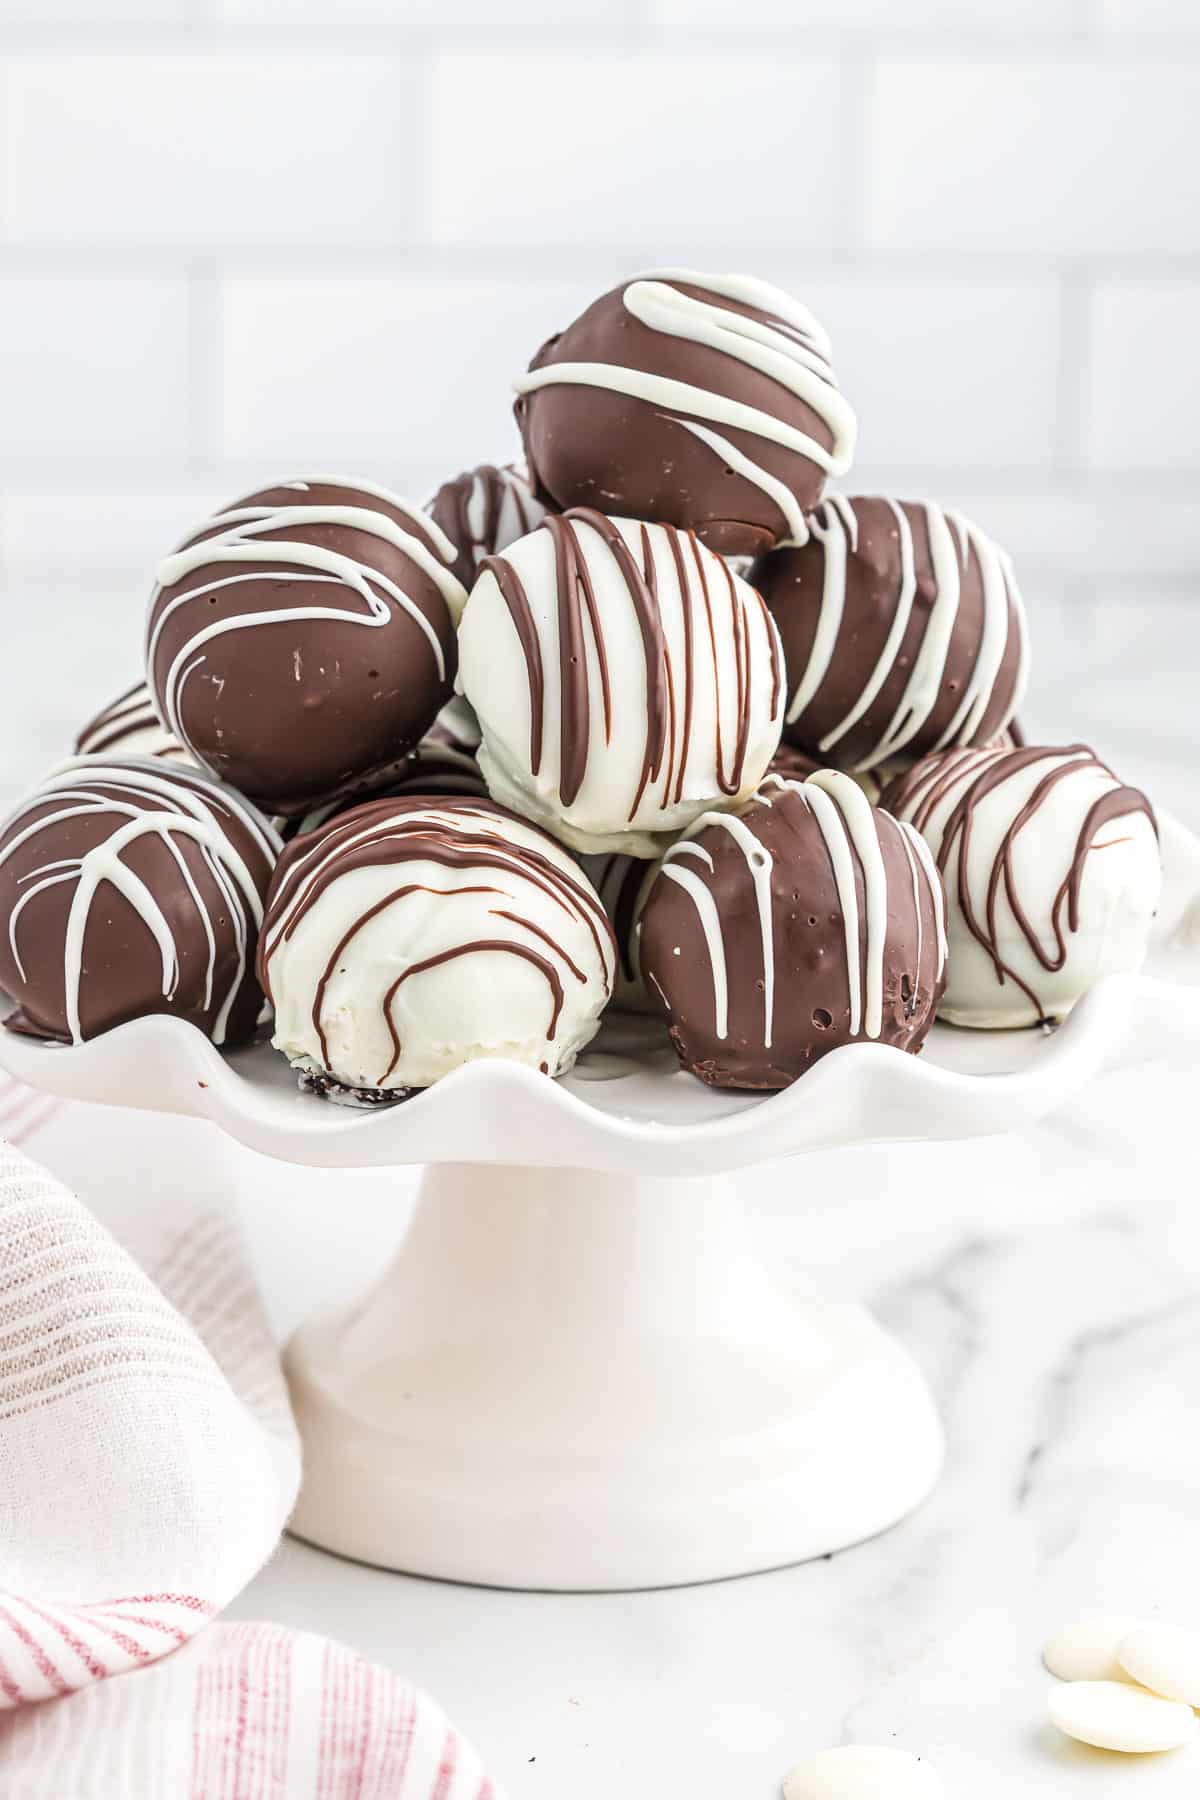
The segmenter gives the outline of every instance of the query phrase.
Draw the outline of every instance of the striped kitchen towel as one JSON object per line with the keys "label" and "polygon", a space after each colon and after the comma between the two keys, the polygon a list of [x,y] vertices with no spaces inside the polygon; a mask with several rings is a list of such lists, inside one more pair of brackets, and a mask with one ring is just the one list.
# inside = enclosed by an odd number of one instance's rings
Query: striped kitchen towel
{"label": "striped kitchen towel", "polygon": [[272,1554],[297,1493],[300,1453],[276,1352],[214,1159],[193,1153],[197,1128],[174,1120],[49,1101],[0,1077],[0,1795],[29,1800],[496,1800],[482,1766],[430,1700],[396,1676],[323,1639],[269,1625],[210,1624]]}

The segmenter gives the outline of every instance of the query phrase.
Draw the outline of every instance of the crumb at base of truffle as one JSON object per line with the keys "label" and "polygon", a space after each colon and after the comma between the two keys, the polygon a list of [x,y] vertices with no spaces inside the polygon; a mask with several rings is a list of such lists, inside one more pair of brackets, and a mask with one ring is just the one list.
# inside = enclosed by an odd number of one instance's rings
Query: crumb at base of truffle
{"label": "crumb at base of truffle", "polygon": [[392,1106],[409,1099],[422,1090],[412,1087],[385,1090],[374,1088],[348,1086],[326,1072],[310,1067],[297,1065],[296,1070],[300,1090],[348,1108],[367,1110]]}

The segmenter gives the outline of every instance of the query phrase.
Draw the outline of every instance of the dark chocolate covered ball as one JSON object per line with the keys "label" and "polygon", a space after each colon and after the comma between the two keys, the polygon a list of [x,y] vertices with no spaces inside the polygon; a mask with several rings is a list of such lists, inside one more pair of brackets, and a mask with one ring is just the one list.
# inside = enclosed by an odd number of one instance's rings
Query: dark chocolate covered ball
{"label": "dark chocolate covered ball", "polygon": [[84,725],[76,737],[74,748],[76,755],[143,756],[169,760],[191,761],[188,751],[159,721],[147,686],[143,680],[124,691]]}
{"label": "dark chocolate covered ball", "polygon": [[515,465],[483,464],[464,472],[442,485],[425,509],[455,547],[454,572],[469,591],[484,559],[505,549],[541,523],[547,509],[534,494],[526,471]]}
{"label": "dark chocolate covered ball", "polygon": [[268,811],[295,817],[395,767],[420,739],[451,692],[456,668],[455,628],[466,594],[451,567],[455,551],[434,523],[416,508],[365,484],[330,478],[291,482],[249,496],[217,515],[161,566],[150,609],[146,671],[160,716],[196,758]]}
{"label": "dark chocolate covered ball", "polygon": [[1022,696],[1028,670],[1024,609],[1008,557],[970,521],[930,503],[829,496],[814,515],[808,544],[779,550],[758,560],[751,576],[779,625],[790,677],[784,740],[819,761],[857,774],[899,760],[910,762],[937,746],[987,743],[1006,727]]}
{"label": "dark chocolate covered ball", "polygon": [[849,777],[827,770],[800,784],[771,777],[741,815],[707,815],[666,852],[641,912],[640,970],[650,995],[657,996],[682,1065],[712,1086],[773,1091],[787,1086],[830,1050],[854,1042],[877,1042],[916,1052],[924,1041],[946,978],[945,896],[932,857],[917,833],[872,806]]}
{"label": "dark chocolate covered ball", "polygon": [[51,773],[0,829],[0,986],[18,1005],[7,1025],[25,1034],[75,1044],[135,1018],[163,1013],[187,1020],[223,1047],[251,1038],[264,1001],[254,973],[255,951],[271,874],[282,845],[264,819],[238,795],[191,765],[148,758],[98,756],[74,758]]}
{"label": "dark chocolate covered ball", "polygon": [[708,547],[725,555],[754,554],[806,536],[805,515],[820,499],[827,475],[842,476],[850,466],[855,434],[854,415],[835,383],[828,337],[808,309],[778,289],[749,277],[670,269],[634,278],[605,294],[540,350],[527,373],[518,378],[516,412],[535,489],[559,510],[577,506],[695,531]]}
{"label": "dark chocolate covered ball", "polygon": [[781,742],[769,765],[767,774],[791,781],[801,781],[818,772],[822,765],[806,753],[785,742]]}
{"label": "dark chocolate covered ball", "polygon": [[488,791],[474,754],[451,744],[431,732],[386,779],[338,800],[325,803],[297,819],[276,821],[276,826],[285,842],[320,827],[334,817],[369,800],[404,798],[414,796],[486,799]]}

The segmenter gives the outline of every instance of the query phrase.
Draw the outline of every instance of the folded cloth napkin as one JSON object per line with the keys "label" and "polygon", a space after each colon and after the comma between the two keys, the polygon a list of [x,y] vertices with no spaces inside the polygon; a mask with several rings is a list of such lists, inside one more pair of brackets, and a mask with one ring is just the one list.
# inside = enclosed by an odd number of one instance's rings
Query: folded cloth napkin
{"label": "folded cloth napkin", "polygon": [[56,1102],[0,1077],[0,1791],[19,1800],[415,1800],[495,1800],[496,1792],[477,1759],[427,1696],[325,1639],[259,1624],[209,1625],[273,1553],[298,1490],[300,1454],[278,1358],[214,1159],[196,1153],[196,1125]]}

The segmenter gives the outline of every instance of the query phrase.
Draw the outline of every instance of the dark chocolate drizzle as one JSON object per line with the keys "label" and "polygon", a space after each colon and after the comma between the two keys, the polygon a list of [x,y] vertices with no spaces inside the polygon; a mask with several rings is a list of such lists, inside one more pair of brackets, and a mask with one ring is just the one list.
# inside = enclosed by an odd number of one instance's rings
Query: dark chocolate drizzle
{"label": "dark chocolate drizzle", "polygon": [[[271,959],[279,943],[289,941],[306,915],[329,888],[355,869],[430,863],[445,869],[515,874],[538,889],[569,918],[583,922],[595,946],[608,990],[617,954],[612,929],[600,901],[581,875],[577,880],[548,855],[505,836],[503,828],[510,816],[489,802],[414,797],[371,801],[338,816],[287,848],[273,881],[259,955],[260,980],[271,994]],[[531,946],[501,938],[474,937],[402,970],[381,1002],[394,1056],[377,1081],[381,1089],[393,1073],[403,1052],[390,1011],[395,994],[410,976],[465,955],[494,952],[520,956],[544,973],[553,999],[547,1037],[552,1039],[563,1005],[562,980],[550,959]],[[326,989],[347,947],[374,917],[415,891],[439,893],[448,901],[462,894],[489,894],[508,899],[505,888],[484,883],[442,890],[417,883],[401,883],[353,920],[328,959],[313,998],[312,1019],[326,1066],[331,1058],[321,1018]],[[491,912],[542,941],[581,984],[587,973],[536,923],[498,905]]]}
{"label": "dark chocolate drizzle", "polygon": [[[715,759],[720,792],[737,795],[744,782],[751,718],[751,649],[747,594],[760,606],[770,650],[773,716],[778,712],[784,688],[780,646],[767,608],[755,589],[740,588],[727,564],[715,561],[726,584],[734,655],[736,734],[731,751],[726,745],[721,700],[722,682],[715,609],[720,602],[711,590],[703,551],[696,535],[670,526],[640,526],[641,562],[611,518],[588,507],[545,518],[540,528],[549,532],[554,545],[560,695],[558,796],[564,809],[575,801],[586,777],[592,736],[587,650],[589,636],[596,658],[603,706],[605,743],[612,741],[612,680],[603,625],[580,528],[586,527],[598,536],[616,563],[637,619],[643,652],[646,688],[646,726],[642,762],[627,816],[632,821],[650,784],[661,779],[663,807],[681,802],[692,743],[696,685],[694,608],[702,607],[708,630],[715,689]],[[530,771],[536,778],[542,767],[545,730],[545,665],[535,617],[525,586],[512,563],[501,553],[480,563],[494,575],[516,631],[526,666],[530,705]],[[685,655],[682,708],[676,695],[675,674],[663,625],[652,529],[665,531],[680,588]]]}
{"label": "dark chocolate drizzle", "polygon": [[[882,807],[909,819],[924,836],[939,804],[954,790],[972,761],[976,766],[941,829],[940,843],[935,846],[938,865],[946,879],[953,859],[956,897],[967,929],[991,960],[999,985],[1011,980],[1044,1020],[1046,1011],[1037,993],[1001,955],[997,916],[1002,891],[1032,957],[1050,974],[1062,970],[1068,954],[1067,936],[1079,930],[1079,897],[1086,865],[1099,830],[1117,819],[1143,813],[1158,831],[1154,809],[1142,790],[1120,784],[1096,800],[1081,825],[1065,872],[1049,909],[1055,949],[1048,951],[1029,917],[1014,875],[1014,854],[1020,833],[1037,815],[1056,786],[1090,764],[1118,780],[1088,746],[1078,743],[1065,746],[1028,746],[980,751],[954,749],[928,756],[890,786],[881,798]],[[981,802],[1010,778],[1051,759],[1058,762],[1039,781],[1004,833],[989,879],[982,919],[974,904],[968,882],[974,819]]]}

